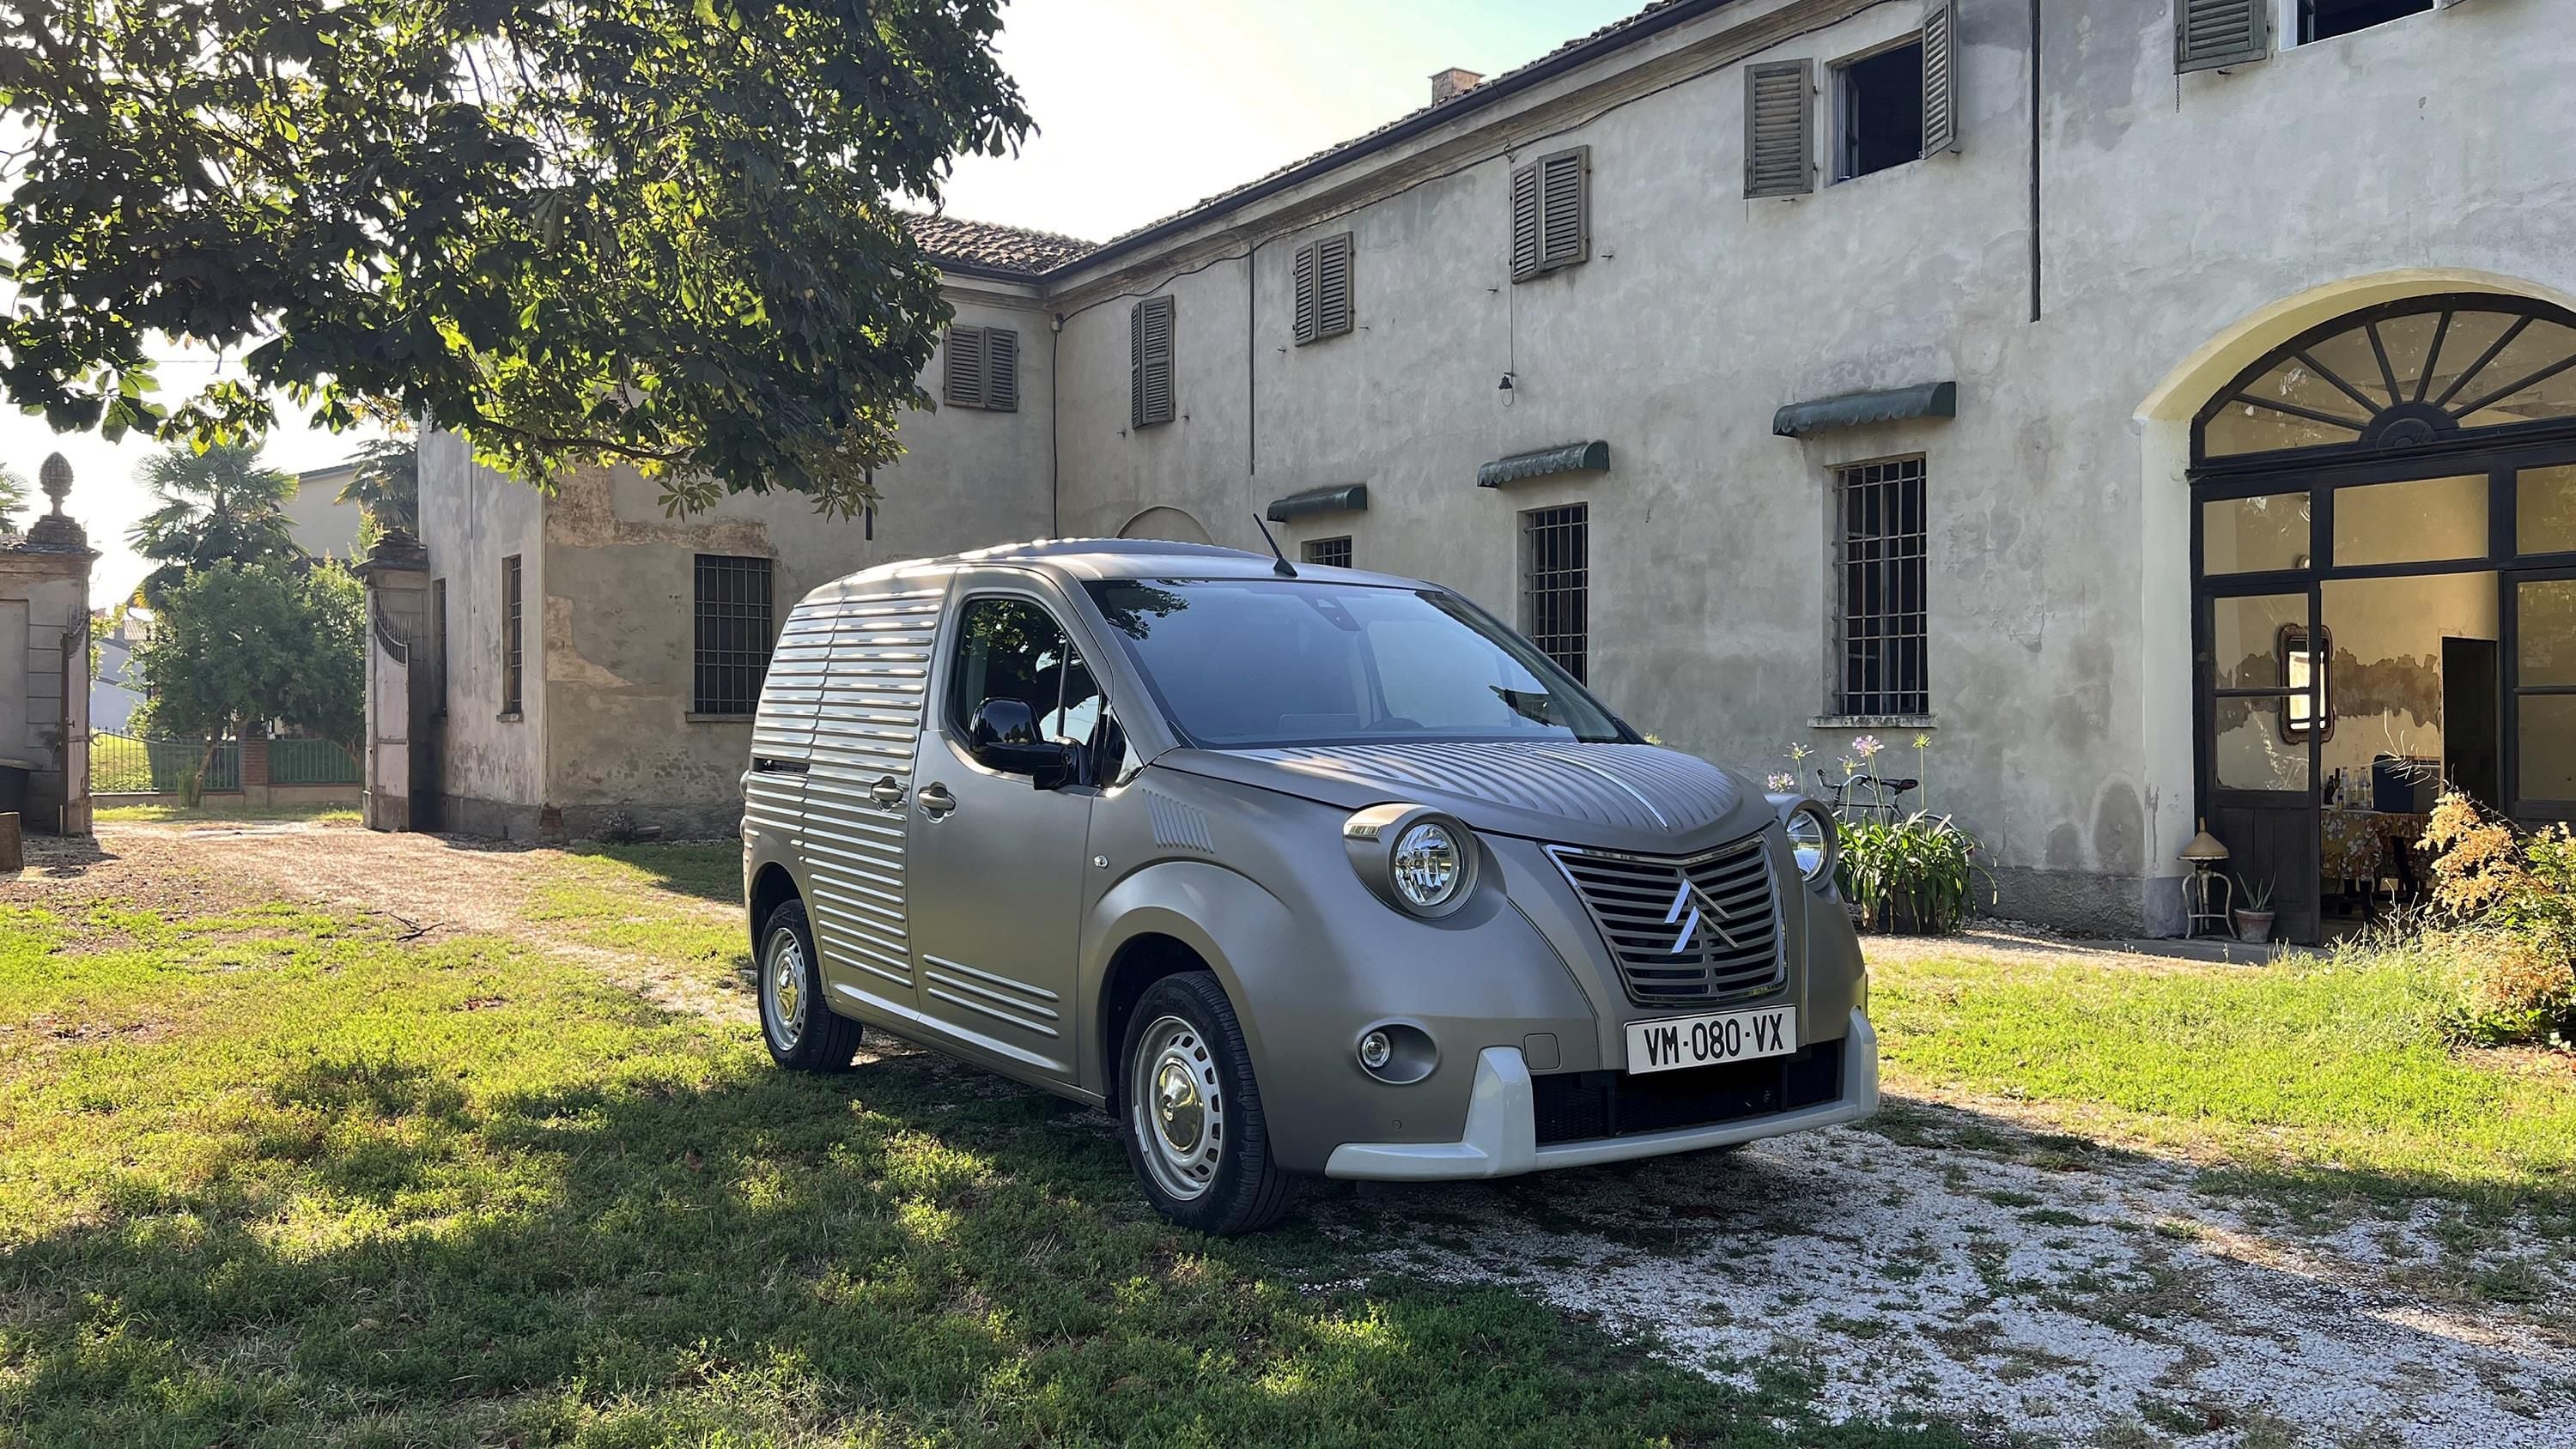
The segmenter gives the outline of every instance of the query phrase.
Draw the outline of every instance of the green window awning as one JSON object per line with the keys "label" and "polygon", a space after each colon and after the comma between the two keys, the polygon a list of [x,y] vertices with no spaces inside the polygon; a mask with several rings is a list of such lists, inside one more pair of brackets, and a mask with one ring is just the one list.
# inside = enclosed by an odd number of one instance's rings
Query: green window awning
{"label": "green window awning", "polygon": [[1477,472],[1478,487],[1491,488],[1518,481],[1564,473],[1586,471],[1606,471],[1610,465],[1609,444],[1605,441],[1593,440],[1509,456],[1481,464]]}
{"label": "green window awning", "polygon": [[1366,511],[1368,504],[1367,486],[1363,484],[1347,484],[1306,490],[1275,500],[1269,504],[1266,515],[1270,522],[1285,522],[1301,517],[1325,513]]}
{"label": "green window awning", "polygon": [[1784,406],[1775,412],[1774,431],[1776,436],[1795,437],[1838,428],[1926,417],[1956,417],[1956,381],[1944,381],[1905,387],[1852,393]]}

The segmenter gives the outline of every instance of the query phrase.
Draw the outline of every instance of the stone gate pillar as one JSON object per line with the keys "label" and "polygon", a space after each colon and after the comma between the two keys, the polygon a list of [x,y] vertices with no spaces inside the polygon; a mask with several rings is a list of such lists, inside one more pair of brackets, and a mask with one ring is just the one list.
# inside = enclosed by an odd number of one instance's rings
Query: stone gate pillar
{"label": "stone gate pillar", "polygon": [[399,528],[386,530],[357,571],[365,581],[367,598],[366,740],[363,822],[373,830],[400,831],[428,828],[437,785],[431,767],[431,688],[427,550],[410,532]]}
{"label": "stone gate pillar", "polygon": [[89,581],[98,553],[88,547],[83,528],[63,511],[73,476],[67,461],[58,452],[43,461],[39,481],[53,508],[21,534],[0,533],[0,766],[25,772],[27,787],[21,823],[29,829],[85,836],[92,830],[89,779]]}

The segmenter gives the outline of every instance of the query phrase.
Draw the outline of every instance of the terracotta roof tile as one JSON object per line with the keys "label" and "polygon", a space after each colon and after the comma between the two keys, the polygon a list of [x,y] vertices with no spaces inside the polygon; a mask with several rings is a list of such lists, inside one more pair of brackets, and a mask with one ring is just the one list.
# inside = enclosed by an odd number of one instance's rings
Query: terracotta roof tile
{"label": "terracotta roof tile", "polygon": [[906,220],[921,248],[935,261],[955,263],[1034,277],[1094,249],[1094,243],[1053,233],[977,221],[941,214],[912,214]]}

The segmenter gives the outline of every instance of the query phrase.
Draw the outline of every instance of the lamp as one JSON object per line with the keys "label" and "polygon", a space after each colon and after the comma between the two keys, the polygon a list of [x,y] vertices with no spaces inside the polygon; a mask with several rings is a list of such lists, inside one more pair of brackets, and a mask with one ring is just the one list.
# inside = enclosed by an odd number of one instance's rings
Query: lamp
{"label": "lamp", "polygon": [[2232,904],[2233,880],[2214,869],[2231,856],[2228,848],[2208,831],[2204,817],[2194,838],[2179,852],[2178,858],[2191,863],[2195,871],[2184,887],[2187,916],[2186,939],[2208,934],[2226,935],[2230,933],[2230,908]]}

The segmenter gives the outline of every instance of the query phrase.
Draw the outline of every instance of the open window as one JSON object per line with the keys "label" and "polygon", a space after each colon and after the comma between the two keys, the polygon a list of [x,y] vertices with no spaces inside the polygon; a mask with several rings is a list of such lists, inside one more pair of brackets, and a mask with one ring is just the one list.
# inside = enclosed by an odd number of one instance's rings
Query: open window
{"label": "open window", "polygon": [[1835,74],[1839,127],[1836,180],[1849,180],[1921,159],[1925,151],[1925,75],[1923,43],[1919,38],[1838,67]]}
{"label": "open window", "polygon": [[2298,42],[2303,44],[2333,38],[2436,8],[2437,0],[2299,0]]}

